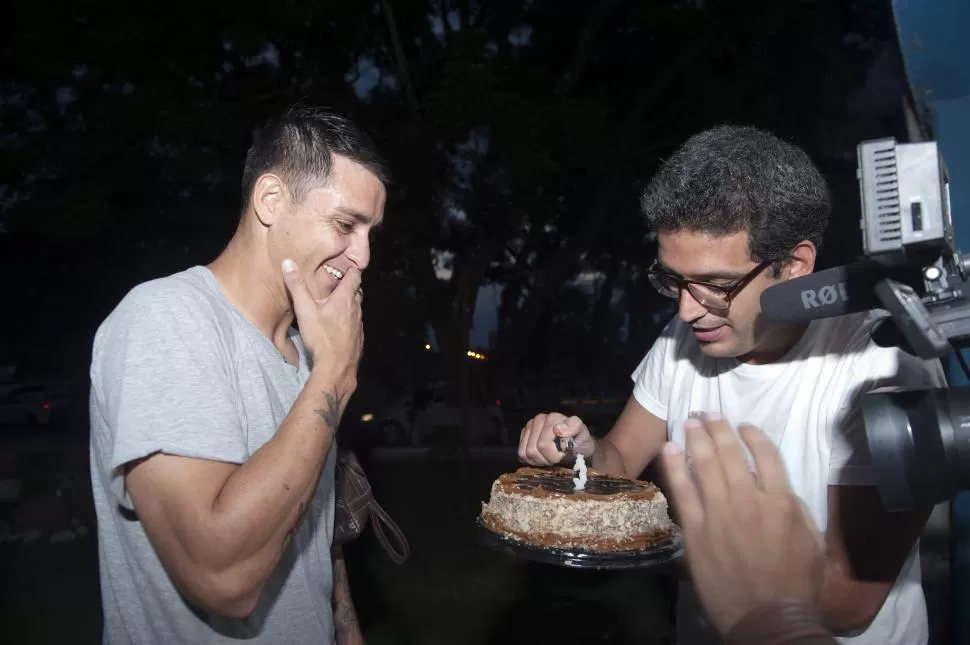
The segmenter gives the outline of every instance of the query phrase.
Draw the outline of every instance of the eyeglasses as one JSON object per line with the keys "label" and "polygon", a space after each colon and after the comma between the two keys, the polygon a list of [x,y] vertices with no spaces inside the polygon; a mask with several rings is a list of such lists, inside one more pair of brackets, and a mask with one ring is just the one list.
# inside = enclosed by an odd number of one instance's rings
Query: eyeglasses
{"label": "eyeglasses", "polygon": [[774,260],[764,260],[734,283],[726,285],[718,285],[681,278],[659,269],[656,260],[648,271],[648,277],[652,285],[663,295],[678,300],[683,290],[687,289],[695,300],[704,307],[710,310],[725,310],[729,308],[733,298],[761,272],[766,268],[771,265]]}

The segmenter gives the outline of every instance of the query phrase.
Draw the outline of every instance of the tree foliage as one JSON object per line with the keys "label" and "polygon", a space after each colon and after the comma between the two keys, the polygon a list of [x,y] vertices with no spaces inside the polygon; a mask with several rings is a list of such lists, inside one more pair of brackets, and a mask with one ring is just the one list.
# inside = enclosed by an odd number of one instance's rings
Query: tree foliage
{"label": "tree foliage", "polygon": [[[0,197],[3,263],[9,271],[34,258],[30,281],[11,284],[12,301],[38,314],[4,321],[10,338],[40,332],[47,346],[84,343],[119,296],[137,281],[211,259],[230,235],[238,216],[241,163],[252,127],[288,103],[299,100],[330,105],[349,114],[373,132],[391,162],[394,179],[384,229],[374,241],[374,265],[368,276],[368,369],[406,385],[408,365],[423,360],[426,325],[432,327],[459,400],[468,364],[464,357],[481,286],[501,285],[497,338],[487,370],[497,392],[511,385],[520,371],[555,359],[539,338],[586,329],[589,341],[628,368],[657,327],[650,314],[663,306],[641,277],[654,251],[637,209],[637,193],[665,155],[693,132],[724,121],[754,123],[801,143],[832,172],[843,173],[858,132],[844,99],[862,83],[872,58],[871,39],[889,31],[882,17],[871,25],[859,16],[882,15],[865,2],[680,0],[662,2],[525,0],[381,0],[341,3],[287,0],[271,7],[251,2],[112,3],[100,0],[60,3],[13,0],[6,7],[8,36],[0,47],[9,69],[0,91],[0,165],[6,185]],[[582,271],[599,285],[585,310],[573,300],[572,281]]]}

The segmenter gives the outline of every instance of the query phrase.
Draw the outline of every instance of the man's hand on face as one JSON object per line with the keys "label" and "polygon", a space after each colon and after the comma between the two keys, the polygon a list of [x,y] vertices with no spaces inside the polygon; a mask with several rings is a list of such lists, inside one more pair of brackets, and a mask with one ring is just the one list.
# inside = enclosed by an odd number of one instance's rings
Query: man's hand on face
{"label": "man's hand on face", "polygon": [[710,417],[702,421],[690,419],[685,425],[687,451],[692,458],[693,480],[682,450],[673,444],[665,445],[663,460],[672,499],[678,507],[684,535],[687,565],[700,600],[716,628],[724,635],[746,614],[757,607],[782,600],[797,600],[815,606],[822,581],[824,541],[804,506],[790,488],[782,461],[774,446],[761,431],[753,426],[741,426],[739,433],[754,457],[757,474],[751,472],[742,447],[725,421]]}
{"label": "man's hand on face", "polygon": [[565,450],[565,439],[573,438],[573,449],[575,454],[581,454],[587,458],[591,457],[596,448],[596,444],[586,425],[576,416],[567,417],[557,412],[547,414],[540,414],[527,422],[520,435],[518,454],[521,461],[536,466],[545,466],[559,464],[567,454],[556,446],[556,437],[562,438]]}
{"label": "man's hand on face", "polygon": [[320,302],[314,299],[300,270],[291,260],[284,260],[282,267],[284,282],[290,294],[303,341],[311,356],[321,359],[321,363],[334,372],[338,380],[348,379],[356,384],[356,375],[363,348],[363,333],[360,285],[361,281],[360,271],[355,268],[348,269],[332,293]]}

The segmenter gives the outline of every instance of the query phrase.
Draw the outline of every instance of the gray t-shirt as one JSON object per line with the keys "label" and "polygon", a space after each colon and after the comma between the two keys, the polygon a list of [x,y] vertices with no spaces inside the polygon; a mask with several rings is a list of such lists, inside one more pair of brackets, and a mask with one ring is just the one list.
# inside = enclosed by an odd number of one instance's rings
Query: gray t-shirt
{"label": "gray t-shirt", "polygon": [[95,337],[91,369],[91,471],[98,526],[100,574],[104,620],[104,643],[111,645],[252,643],[333,644],[331,539],[333,534],[335,450],[331,450],[310,509],[262,594],[257,610],[244,621],[209,615],[186,603],[168,576],[135,514],[123,481],[124,464],[157,452],[241,464],[273,436],[301,391],[309,372],[306,353],[295,330],[290,333],[300,353],[300,367],[289,365],[271,342],[226,299],[212,273],[198,265],[179,273],[136,286],[101,325]]}

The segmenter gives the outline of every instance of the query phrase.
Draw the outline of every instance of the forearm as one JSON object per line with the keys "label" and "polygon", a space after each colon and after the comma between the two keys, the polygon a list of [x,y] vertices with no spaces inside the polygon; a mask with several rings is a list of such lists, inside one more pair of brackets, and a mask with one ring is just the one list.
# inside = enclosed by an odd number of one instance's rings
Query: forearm
{"label": "forearm", "polygon": [[847,569],[846,565],[837,561],[831,560],[826,563],[823,585],[819,597],[819,611],[822,620],[827,627],[840,636],[849,636],[865,630],[875,616],[889,592],[892,583],[877,581],[868,582],[856,580]]}
{"label": "forearm", "polygon": [[593,468],[602,472],[618,474],[636,477],[639,473],[631,475],[628,473],[622,457],[620,453],[608,438],[596,438],[596,448],[590,460],[589,465]]}
{"label": "forearm", "polygon": [[338,545],[332,548],[333,564],[333,594],[332,598],[335,632],[337,645],[353,645],[363,642],[355,609],[351,594],[342,548]]}
{"label": "forearm", "polygon": [[235,573],[257,589],[272,573],[311,500],[333,443],[340,417],[352,392],[351,388],[324,374],[311,373],[310,378],[274,437],[258,450],[230,476],[214,501],[211,512],[211,525],[216,527],[218,551],[225,567],[235,569]]}

